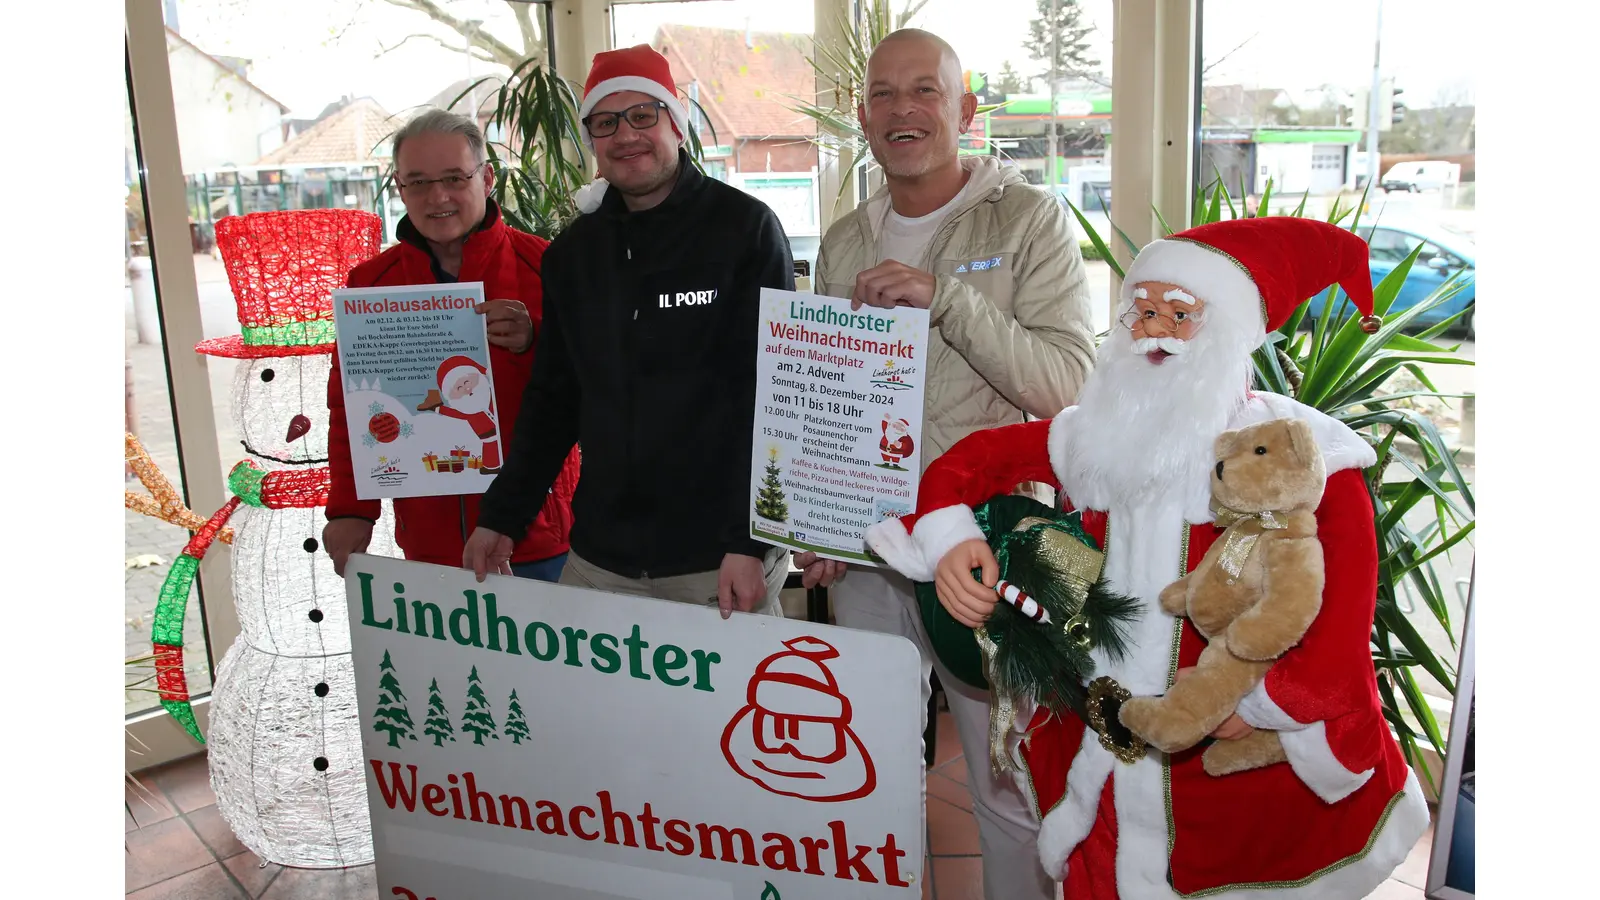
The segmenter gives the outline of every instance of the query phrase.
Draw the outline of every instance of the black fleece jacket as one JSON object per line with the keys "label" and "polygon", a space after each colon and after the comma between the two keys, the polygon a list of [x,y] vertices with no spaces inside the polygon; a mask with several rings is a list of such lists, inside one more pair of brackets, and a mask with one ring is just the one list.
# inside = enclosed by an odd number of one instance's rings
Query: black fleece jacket
{"label": "black fleece jacket", "polygon": [[750,538],[752,435],[761,287],[793,290],[792,256],[781,224],[770,208],[750,195],[701,174],[680,150],[678,181],[669,197],[652,209],[630,213],[617,190],[607,190],[598,211],[580,216],[546,250],[543,257],[544,316],[532,373],[505,464],[482,502],[479,524],[517,539],[535,519],[573,443],[581,446],[581,473],[573,504],[572,550],[590,562],[624,577],[662,577],[717,569],[726,552],[761,557],[771,548]]}

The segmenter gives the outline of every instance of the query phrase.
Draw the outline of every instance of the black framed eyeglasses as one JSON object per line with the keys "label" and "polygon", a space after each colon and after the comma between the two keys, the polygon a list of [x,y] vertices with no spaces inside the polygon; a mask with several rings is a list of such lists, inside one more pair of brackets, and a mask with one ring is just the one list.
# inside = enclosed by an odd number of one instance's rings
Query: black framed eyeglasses
{"label": "black framed eyeglasses", "polygon": [[658,123],[661,111],[666,108],[666,104],[658,100],[637,104],[619,112],[595,112],[586,117],[582,121],[591,137],[598,138],[609,137],[615,133],[624,119],[635,130],[642,131],[653,127]]}
{"label": "black framed eyeglasses", "polygon": [[447,175],[436,179],[421,179],[403,183],[396,179],[395,184],[403,192],[417,194],[426,193],[433,184],[442,184],[449,192],[459,191],[471,182],[474,177],[489,164],[485,161],[468,173]]}

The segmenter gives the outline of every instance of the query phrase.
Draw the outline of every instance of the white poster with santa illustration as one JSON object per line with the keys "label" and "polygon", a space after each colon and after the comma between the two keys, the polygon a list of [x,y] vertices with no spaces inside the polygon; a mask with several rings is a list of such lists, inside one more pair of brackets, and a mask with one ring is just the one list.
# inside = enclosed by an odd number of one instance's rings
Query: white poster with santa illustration
{"label": "white poster with santa illustration", "polygon": [[763,288],[762,292],[751,479],[751,534],[757,540],[851,562],[877,564],[864,542],[865,529],[886,518],[914,511],[922,461],[923,398],[929,323],[928,311],[905,306],[888,310],[866,306],[852,312],[849,299]]}
{"label": "white poster with santa illustration", "polygon": [[495,407],[485,317],[473,310],[485,300],[482,282],[333,290],[336,331],[353,470],[359,499],[371,499],[483,493],[487,490],[503,459],[502,425]]}
{"label": "white poster with santa illustration", "polygon": [[345,573],[379,896],[439,900],[646,898],[650,900],[913,900],[923,895],[923,779],[918,652],[902,637],[740,612],[725,621],[709,608],[491,575],[481,584],[467,571],[357,553]]}

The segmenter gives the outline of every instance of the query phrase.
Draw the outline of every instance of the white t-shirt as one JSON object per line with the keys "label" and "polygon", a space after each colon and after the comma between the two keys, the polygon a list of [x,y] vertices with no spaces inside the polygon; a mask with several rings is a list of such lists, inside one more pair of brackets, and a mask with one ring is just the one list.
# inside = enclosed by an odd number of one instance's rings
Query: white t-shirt
{"label": "white t-shirt", "polygon": [[921,268],[925,265],[924,258],[931,243],[947,218],[961,206],[972,180],[969,176],[966,183],[954,198],[938,209],[923,216],[912,218],[901,216],[890,206],[879,236],[881,260],[894,260],[909,266]]}

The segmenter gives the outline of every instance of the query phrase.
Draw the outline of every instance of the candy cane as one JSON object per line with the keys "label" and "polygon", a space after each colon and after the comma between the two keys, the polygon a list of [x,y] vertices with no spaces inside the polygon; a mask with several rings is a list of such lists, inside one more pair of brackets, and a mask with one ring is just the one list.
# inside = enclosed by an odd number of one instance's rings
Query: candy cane
{"label": "candy cane", "polygon": [[1051,621],[1047,611],[1029,595],[1018,587],[1004,580],[999,580],[993,588],[1005,601],[1014,607],[1025,616],[1040,624],[1047,624]]}

